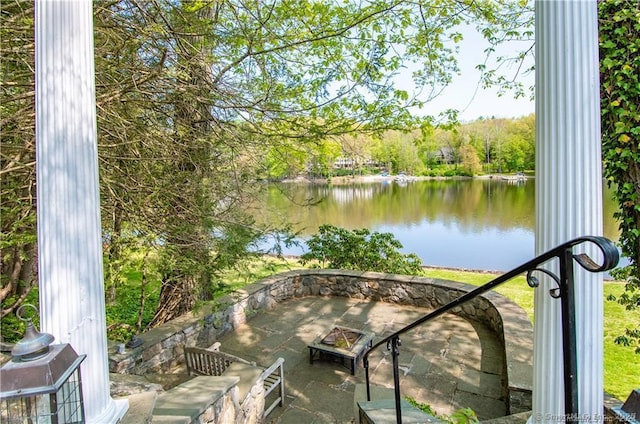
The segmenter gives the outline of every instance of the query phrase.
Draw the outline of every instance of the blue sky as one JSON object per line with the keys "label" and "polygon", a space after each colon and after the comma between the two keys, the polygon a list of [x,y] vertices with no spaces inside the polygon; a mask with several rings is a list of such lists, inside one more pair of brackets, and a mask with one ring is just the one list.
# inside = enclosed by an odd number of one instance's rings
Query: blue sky
{"label": "blue sky", "polygon": [[[435,115],[449,108],[460,110],[459,119],[463,121],[469,121],[484,117],[515,118],[528,115],[535,112],[535,103],[529,96],[517,99],[509,92],[500,97],[496,88],[484,89],[479,85],[481,74],[475,67],[486,59],[484,51],[487,45],[483,38],[473,29],[468,28],[462,31],[465,37],[460,44],[459,59],[460,75],[455,75],[453,81],[438,98],[432,101],[422,110],[415,113]],[[513,42],[503,47],[493,55],[513,55],[532,46],[532,41],[525,42]],[[532,71],[527,75],[518,75],[517,80],[522,82],[526,87],[533,87],[534,81],[534,75]],[[517,74],[516,66],[506,67],[502,70],[505,75],[511,78]],[[533,58],[530,58],[525,67],[531,67]]]}

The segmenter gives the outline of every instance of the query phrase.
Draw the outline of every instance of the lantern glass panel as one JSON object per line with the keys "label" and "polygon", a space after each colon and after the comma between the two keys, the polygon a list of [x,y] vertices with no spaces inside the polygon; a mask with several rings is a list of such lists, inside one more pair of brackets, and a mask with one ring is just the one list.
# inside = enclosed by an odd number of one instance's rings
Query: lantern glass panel
{"label": "lantern glass panel", "polygon": [[82,405],[82,398],[79,367],[62,386],[54,393],[12,398],[4,400],[0,403],[0,422],[4,424],[20,424],[24,423],[45,424],[80,423],[84,422],[84,413]]}
{"label": "lantern glass panel", "polygon": [[86,355],[78,356],[72,348],[68,345],[52,345],[50,354],[43,358],[29,362],[11,362],[0,368],[2,390],[0,392],[0,423],[15,424],[19,423],[40,424],[84,423],[84,417],[80,365]]}

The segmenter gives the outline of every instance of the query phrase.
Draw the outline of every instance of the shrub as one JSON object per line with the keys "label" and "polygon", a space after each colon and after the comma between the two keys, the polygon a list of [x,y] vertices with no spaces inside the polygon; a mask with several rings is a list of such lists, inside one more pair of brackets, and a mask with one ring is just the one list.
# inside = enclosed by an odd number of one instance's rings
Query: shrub
{"label": "shrub", "polygon": [[462,408],[455,411],[451,416],[441,415],[434,411],[429,404],[419,402],[411,397],[408,396],[404,398],[413,406],[420,410],[441,420],[445,423],[454,424],[476,424],[480,422],[475,412],[469,408]]}
{"label": "shrub", "polygon": [[307,242],[309,251],[300,256],[300,260],[303,265],[315,260],[319,262],[321,267],[343,269],[384,272],[402,274],[421,274],[422,266],[420,258],[415,254],[404,254],[399,251],[403,245],[390,233],[371,232],[367,229],[356,229],[352,231],[329,225],[324,225],[319,228],[318,233],[312,236]]}

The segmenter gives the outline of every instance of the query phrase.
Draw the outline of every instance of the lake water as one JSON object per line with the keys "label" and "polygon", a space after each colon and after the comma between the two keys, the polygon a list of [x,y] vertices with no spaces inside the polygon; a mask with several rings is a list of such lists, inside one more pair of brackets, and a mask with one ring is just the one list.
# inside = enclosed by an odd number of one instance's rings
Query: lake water
{"label": "lake water", "polygon": [[[494,179],[459,180],[431,180],[402,183],[390,181],[340,185],[285,184],[269,186],[264,201],[262,218],[271,223],[291,222],[294,230],[300,231],[300,241],[316,232],[320,225],[329,224],[349,229],[367,228],[373,231],[392,233],[402,244],[404,253],[416,253],[426,265],[433,266],[502,271],[507,271],[534,257],[534,183],[532,179],[517,183]],[[606,190],[604,201],[604,235],[614,241],[618,239],[617,222],[612,218],[617,206]],[[284,249],[284,254],[299,255],[305,250],[303,246]]]}

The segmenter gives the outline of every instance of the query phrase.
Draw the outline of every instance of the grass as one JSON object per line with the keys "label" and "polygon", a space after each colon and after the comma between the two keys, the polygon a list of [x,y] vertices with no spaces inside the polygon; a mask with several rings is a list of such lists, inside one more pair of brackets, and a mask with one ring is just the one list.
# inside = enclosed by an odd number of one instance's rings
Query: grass
{"label": "grass", "polygon": [[[115,299],[106,302],[106,316],[108,339],[119,342],[126,342],[137,332],[135,327],[138,317],[140,305],[142,272],[138,270],[133,270],[126,273],[124,280],[118,287]],[[297,261],[281,260],[271,257],[262,257],[239,263],[237,269],[228,270],[221,274],[212,288],[212,292],[214,299],[222,296],[263,278],[292,269],[292,264],[297,268],[301,267]],[[158,304],[160,296],[161,283],[157,275],[151,275],[145,290],[145,306],[141,324],[143,331],[152,320]]]}
{"label": "grass", "polygon": [[[625,330],[623,329],[634,325],[634,312],[628,311],[621,305],[616,302],[604,300],[604,390],[624,402],[632,390],[640,387],[640,355],[634,353],[633,348],[615,344],[613,340]],[[527,284],[523,275],[495,289],[499,293],[512,300],[523,308],[533,322],[533,315],[534,291]],[[497,276],[495,274],[444,269],[429,269],[425,272],[427,277],[458,281],[478,286],[488,282]],[[624,283],[607,281],[604,285],[604,299],[610,294],[617,296],[624,292]]]}
{"label": "grass", "polygon": [[[624,401],[632,389],[640,387],[640,354],[635,354],[632,347],[625,347],[614,343],[614,339],[622,333],[625,328],[631,328],[633,324],[633,312],[626,310],[624,306],[612,301],[605,301],[604,310],[604,370],[605,390]],[[624,284],[619,282],[614,283],[608,282],[604,285],[605,299],[610,293],[618,296],[624,292]]]}
{"label": "grass", "polygon": [[226,294],[258,280],[279,273],[295,269],[299,269],[303,267],[296,259],[279,259],[275,257],[265,256],[252,261],[247,262],[237,269],[230,270],[225,272],[222,277],[225,283],[224,290],[219,294]]}

